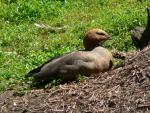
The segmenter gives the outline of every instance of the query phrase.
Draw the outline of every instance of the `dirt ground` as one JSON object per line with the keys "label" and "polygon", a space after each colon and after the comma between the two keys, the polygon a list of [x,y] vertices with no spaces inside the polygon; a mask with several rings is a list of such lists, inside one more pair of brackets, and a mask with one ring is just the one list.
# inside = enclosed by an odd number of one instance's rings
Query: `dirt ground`
{"label": "dirt ground", "polygon": [[94,77],[91,77],[87,80],[81,83],[70,83],[57,86],[51,89],[37,89],[30,92],[22,96],[14,96],[12,91],[6,91],[0,94],[0,113],[150,113],[150,46],[139,52],[134,53],[128,56],[125,60],[125,66],[112,70],[106,73],[100,74]]}

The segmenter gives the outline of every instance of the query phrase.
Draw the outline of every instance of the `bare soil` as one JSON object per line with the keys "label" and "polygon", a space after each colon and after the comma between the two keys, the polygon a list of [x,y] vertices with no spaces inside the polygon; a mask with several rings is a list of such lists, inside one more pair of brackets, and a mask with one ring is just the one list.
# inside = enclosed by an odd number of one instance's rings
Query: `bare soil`
{"label": "bare soil", "polygon": [[83,82],[79,83],[74,83],[74,82],[66,84],[56,86],[55,88],[43,89],[35,89],[28,93],[22,96],[14,96],[14,91],[6,91],[0,94],[0,112],[3,113],[150,113],[150,45],[143,50],[129,55],[125,58],[125,66],[112,70],[108,72],[91,77]]}

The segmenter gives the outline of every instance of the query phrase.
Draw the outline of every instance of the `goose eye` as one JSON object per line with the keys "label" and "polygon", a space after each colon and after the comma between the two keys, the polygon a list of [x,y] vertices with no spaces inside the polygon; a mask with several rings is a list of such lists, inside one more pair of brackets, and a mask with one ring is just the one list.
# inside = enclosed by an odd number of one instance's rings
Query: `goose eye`
{"label": "goose eye", "polygon": [[96,32],[96,34],[101,35],[105,35],[105,34],[100,32]]}

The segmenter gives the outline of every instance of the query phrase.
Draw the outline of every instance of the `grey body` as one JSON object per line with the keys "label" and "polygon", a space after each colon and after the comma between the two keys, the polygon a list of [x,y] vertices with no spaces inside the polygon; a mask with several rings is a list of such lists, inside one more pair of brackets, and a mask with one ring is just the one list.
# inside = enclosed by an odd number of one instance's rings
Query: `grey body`
{"label": "grey body", "polygon": [[106,49],[102,47],[97,47],[90,51],[77,51],[67,54],[66,54],[62,56],[52,60],[49,62],[48,62],[39,68],[37,72],[33,73],[32,74],[33,70],[30,74],[30,72],[26,75],[30,76],[31,75],[38,81],[47,81],[47,80],[59,77],[65,81],[72,80],[76,78],[78,74],[84,74],[88,76],[89,75],[94,73],[103,72],[111,68],[112,64],[112,56],[110,52]]}
{"label": "grey body", "polygon": [[131,37],[134,44],[137,49],[139,48],[142,49],[143,47],[143,43],[142,45],[141,41],[145,28],[141,27],[137,27],[131,31]]}

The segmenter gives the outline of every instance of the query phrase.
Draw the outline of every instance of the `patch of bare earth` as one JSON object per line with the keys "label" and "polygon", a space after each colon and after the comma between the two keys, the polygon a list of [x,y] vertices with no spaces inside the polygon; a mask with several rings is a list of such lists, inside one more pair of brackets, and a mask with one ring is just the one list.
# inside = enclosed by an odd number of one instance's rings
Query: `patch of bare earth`
{"label": "patch of bare earth", "polygon": [[81,83],[73,83],[61,85],[57,86],[56,88],[48,89],[33,90],[29,93],[22,96],[13,96],[13,91],[7,91],[3,92],[0,96],[0,112],[3,113],[150,113],[150,47],[146,47],[145,49],[139,52],[134,53],[126,58],[125,62],[125,66],[119,68],[114,70],[112,70],[106,73],[100,74],[100,76],[92,77],[85,81]]}

